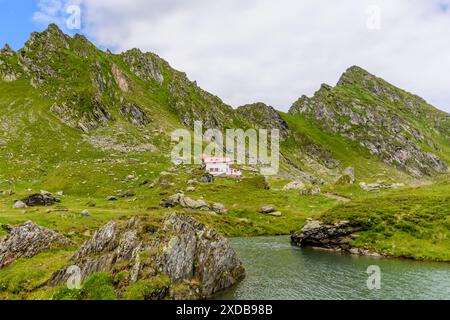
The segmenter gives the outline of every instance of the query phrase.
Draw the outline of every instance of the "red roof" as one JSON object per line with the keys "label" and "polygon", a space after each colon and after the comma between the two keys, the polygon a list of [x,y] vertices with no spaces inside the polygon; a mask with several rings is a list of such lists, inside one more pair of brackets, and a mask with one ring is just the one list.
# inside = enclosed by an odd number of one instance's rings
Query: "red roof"
{"label": "red roof", "polygon": [[231,161],[231,159],[227,157],[211,157],[204,155],[203,154],[202,161],[205,163],[230,163]]}

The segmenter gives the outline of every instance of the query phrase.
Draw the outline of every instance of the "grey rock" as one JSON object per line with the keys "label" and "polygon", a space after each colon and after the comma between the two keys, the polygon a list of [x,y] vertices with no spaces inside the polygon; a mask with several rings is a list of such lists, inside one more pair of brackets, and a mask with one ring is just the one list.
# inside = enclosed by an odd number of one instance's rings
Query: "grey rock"
{"label": "grey rock", "polygon": [[204,183],[210,183],[214,182],[214,177],[211,175],[205,175],[207,176],[202,176],[199,180],[199,182]]}
{"label": "grey rock", "polygon": [[10,196],[15,194],[15,192],[13,190],[9,189],[2,192],[4,193],[1,193],[5,196]]}
{"label": "grey rock", "polygon": [[147,117],[144,111],[140,107],[135,104],[131,103],[126,103],[120,110],[121,114],[127,117],[131,123],[137,126],[145,126],[149,124],[150,122]]}
{"label": "grey rock", "polygon": [[89,211],[87,210],[83,210],[82,212],[82,216],[85,217],[90,217],[91,215]]}
{"label": "grey rock", "polygon": [[182,193],[179,193],[172,196],[167,199],[165,199],[160,202],[160,206],[163,207],[168,208],[172,208],[178,205],[179,205],[185,209],[192,210],[203,210],[205,211],[210,209],[210,207],[208,203],[201,199],[195,200],[191,198],[186,196]]}
{"label": "grey rock", "polygon": [[268,205],[261,207],[258,211],[259,213],[268,214],[272,213],[276,211],[275,207],[272,205]]}
{"label": "grey rock", "polygon": [[158,178],[154,180],[149,186],[150,189],[152,189],[156,187],[160,181],[160,179]]}
{"label": "grey rock", "polygon": [[285,191],[290,190],[304,190],[306,188],[305,184],[300,181],[294,181],[283,187],[284,192]]}
{"label": "grey rock", "polygon": [[186,191],[187,192],[195,192],[196,188],[192,186],[191,186],[187,188]]}
{"label": "grey rock", "polygon": [[224,204],[218,203],[214,203],[212,206],[212,211],[220,215],[224,215],[228,213],[228,211]]}
{"label": "grey rock", "polygon": [[28,207],[23,201],[19,200],[20,201],[16,201],[13,207],[15,209],[23,209]]}
{"label": "grey rock", "polygon": [[195,200],[191,198],[186,196],[182,196],[180,199],[180,204],[183,208],[187,209],[198,210],[209,210],[209,205],[204,201],[200,199],[199,200]]}
{"label": "grey rock", "polygon": [[135,193],[131,190],[127,190],[123,192],[119,195],[119,197],[124,198],[134,197],[135,195]]}
{"label": "grey rock", "polygon": [[341,176],[338,180],[337,184],[342,184],[340,185],[349,184],[354,184],[356,180],[355,176],[355,172],[353,167],[348,167],[343,171]]}
{"label": "grey rock", "polygon": [[[73,265],[77,265],[81,270],[81,275],[83,280],[95,272],[107,272],[113,275],[123,271],[128,271],[130,275],[130,284],[164,274],[170,278],[170,287],[182,283],[192,286],[186,293],[175,294],[168,286],[154,299],[170,299],[207,298],[236,284],[245,276],[245,271],[242,265],[227,239],[188,216],[173,213],[167,216],[159,229],[150,234],[147,230],[149,222],[144,218],[140,219],[134,218],[124,223],[110,222],[102,228],[72,256],[65,267],[55,273],[50,281],[50,285],[59,285],[66,282],[68,278],[67,269]],[[123,267],[115,268],[119,263]]]}
{"label": "grey rock", "polygon": [[116,201],[119,199],[117,197],[113,196],[109,196],[105,199],[108,201]]}
{"label": "grey rock", "polygon": [[319,221],[308,219],[307,223],[300,233],[294,233],[291,237],[291,241],[293,245],[301,247],[313,247],[322,248],[340,251],[341,250],[348,251],[351,249],[349,243],[352,239],[352,235],[359,230],[357,226],[347,221],[343,221],[332,225],[325,224]]}
{"label": "grey rock", "polygon": [[160,202],[160,206],[163,207],[168,208],[172,208],[180,204],[180,200],[183,196],[184,198],[184,194],[179,193],[174,195],[173,195],[167,199],[165,199]]}
{"label": "grey rock", "polygon": [[361,189],[362,189],[367,192],[379,192],[382,186],[381,184],[377,183],[366,184],[365,182],[361,182],[359,185]]}
{"label": "grey rock", "polygon": [[0,269],[14,262],[18,259],[23,257],[26,258],[30,258],[44,251],[57,247],[72,246],[73,244],[70,240],[54,231],[47,229],[32,222],[28,221],[22,225],[13,228],[5,240],[0,243]]}

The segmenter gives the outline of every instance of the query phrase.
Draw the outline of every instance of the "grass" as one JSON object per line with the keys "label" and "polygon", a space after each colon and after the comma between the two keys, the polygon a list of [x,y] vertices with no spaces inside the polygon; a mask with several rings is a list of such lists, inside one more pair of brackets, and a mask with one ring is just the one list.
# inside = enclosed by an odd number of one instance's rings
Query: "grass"
{"label": "grass", "polygon": [[382,195],[366,195],[358,198],[349,203],[339,205],[322,214],[321,219],[327,222],[335,222],[345,220],[353,222],[362,226],[363,230],[352,244],[357,247],[379,251],[392,256],[410,258],[421,260],[450,261],[450,185],[446,182],[437,185],[414,188],[405,188],[389,192]]}

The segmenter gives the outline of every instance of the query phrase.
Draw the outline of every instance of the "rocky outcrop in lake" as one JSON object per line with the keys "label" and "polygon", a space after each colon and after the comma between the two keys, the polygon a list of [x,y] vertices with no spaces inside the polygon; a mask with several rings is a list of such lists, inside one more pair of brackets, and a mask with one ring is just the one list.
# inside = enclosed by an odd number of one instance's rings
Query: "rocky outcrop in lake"
{"label": "rocky outcrop in lake", "polygon": [[293,245],[301,247],[313,247],[334,250],[342,250],[346,251],[350,250],[350,242],[354,236],[354,233],[359,229],[354,225],[347,221],[340,222],[332,225],[329,225],[319,221],[309,220],[308,222],[301,232],[295,233],[291,236],[291,241]]}

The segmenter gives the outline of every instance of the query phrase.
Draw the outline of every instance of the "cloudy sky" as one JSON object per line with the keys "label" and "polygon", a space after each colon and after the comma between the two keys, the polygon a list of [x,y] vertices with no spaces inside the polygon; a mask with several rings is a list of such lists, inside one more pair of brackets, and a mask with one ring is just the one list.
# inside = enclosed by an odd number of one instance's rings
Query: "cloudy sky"
{"label": "cloudy sky", "polygon": [[[83,33],[98,45],[119,52],[134,47],[154,52],[170,62],[172,66],[185,72],[203,88],[217,95],[233,106],[259,101],[266,102],[281,110],[287,110],[294,101],[303,94],[312,95],[322,83],[335,84],[343,72],[352,65],[358,65],[398,86],[423,97],[437,107],[450,112],[450,0],[278,0],[63,0],[35,0],[35,9],[29,13],[30,25],[37,29],[42,28],[50,22],[56,22],[69,33]],[[73,4],[81,7],[81,28],[76,31],[76,13],[73,9]],[[0,6],[15,6],[13,1],[0,0]]]}

